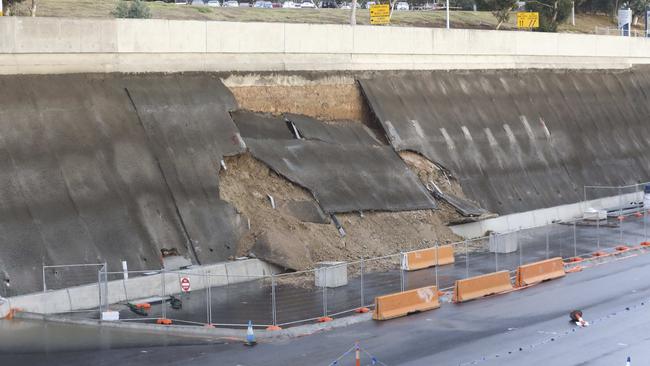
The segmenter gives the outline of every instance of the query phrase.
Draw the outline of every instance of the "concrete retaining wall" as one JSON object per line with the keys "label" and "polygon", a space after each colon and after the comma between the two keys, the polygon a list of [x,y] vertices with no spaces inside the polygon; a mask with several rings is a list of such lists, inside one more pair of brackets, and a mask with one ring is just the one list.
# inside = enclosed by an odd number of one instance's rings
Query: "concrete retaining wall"
{"label": "concrete retaining wall", "polygon": [[475,238],[485,236],[488,231],[501,232],[507,232],[543,226],[557,221],[570,220],[582,217],[584,211],[591,208],[601,210],[605,209],[618,208],[622,202],[639,202],[643,200],[643,192],[637,192],[635,193],[623,194],[619,196],[612,196],[581,202],[511,214],[471,223],[453,226],[450,227],[454,233],[465,238]]}
{"label": "concrete retaining wall", "polygon": [[[174,271],[163,274],[159,274],[127,279],[108,281],[107,299],[109,304],[152,297],[162,296],[163,280],[164,282],[164,294],[168,295],[180,293],[180,277],[189,277],[193,291],[205,288],[209,284],[213,287],[248,281],[260,276],[264,276],[279,272],[277,267],[257,259],[227,262],[193,268],[181,271]],[[99,294],[98,283],[7,298],[0,306],[0,318],[6,316],[10,308],[17,308],[27,312],[45,314],[62,313],[86,309],[96,309],[99,305]]]}
{"label": "concrete retaining wall", "polygon": [[650,64],[650,43],[642,38],[587,35],[453,29],[297,24],[162,20],[37,18],[3,17],[0,21],[0,74],[108,72],[250,71],[315,70],[460,69],[513,68],[623,68],[635,64]]}

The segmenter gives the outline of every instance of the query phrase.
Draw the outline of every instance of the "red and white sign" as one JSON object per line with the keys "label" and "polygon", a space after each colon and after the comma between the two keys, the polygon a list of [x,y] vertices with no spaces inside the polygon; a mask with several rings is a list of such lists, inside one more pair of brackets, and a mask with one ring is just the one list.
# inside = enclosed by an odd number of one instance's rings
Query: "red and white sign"
{"label": "red and white sign", "polygon": [[180,280],[180,286],[182,291],[184,292],[188,292],[191,290],[191,286],[190,281],[188,277],[182,277]]}

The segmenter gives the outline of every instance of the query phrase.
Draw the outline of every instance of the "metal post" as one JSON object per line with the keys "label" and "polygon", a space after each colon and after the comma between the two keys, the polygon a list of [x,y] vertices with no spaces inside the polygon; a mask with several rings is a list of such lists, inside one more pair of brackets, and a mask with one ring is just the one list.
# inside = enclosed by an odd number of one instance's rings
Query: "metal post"
{"label": "metal post", "polygon": [[643,209],[643,217],[644,235],[644,242],[647,241],[647,228],[646,217],[647,211],[644,206]]}
{"label": "metal post", "polygon": [[622,200],[621,186],[618,187],[619,205],[619,216],[622,216],[622,211],[623,207]]}
{"label": "metal post", "polygon": [[207,274],[209,272],[204,271],[203,273],[203,277],[205,286],[206,302],[206,324],[209,325],[211,324],[210,317],[210,308],[209,310],[210,304],[210,288],[209,284],[207,284],[206,285],[206,281],[210,280]]}
{"label": "metal post", "polygon": [[[404,290],[404,269],[400,264],[400,291],[403,292]],[[400,254],[400,256],[403,256],[403,254]]]}
{"label": "metal post", "polygon": [[165,286],[165,271],[163,268],[161,271],[161,279],[162,297],[161,306],[162,318],[165,319],[166,317],[166,304],[165,295],[166,291]]}
{"label": "metal post", "polygon": [[323,299],[323,317],[327,317],[327,288],[326,284],[322,287]]}
{"label": "metal post", "polygon": [[546,230],[546,259],[549,259],[550,255],[549,244],[549,232],[550,231]]}
{"label": "metal post", "polygon": [[276,297],[276,286],[275,275],[273,274],[271,275],[272,287],[272,325],[276,326],[277,324],[277,318]]}
{"label": "metal post", "polygon": [[440,290],[438,278],[438,267],[439,261],[438,263],[439,246],[439,242],[437,241],[435,242],[436,252],[436,262],[434,267],[435,275],[435,285],[437,290]]}
{"label": "metal post", "polygon": [[109,302],[108,285],[108,271],[107,262],[104,262],[102,266],[103,270],[103,295],[105,303],[105,311],[108,311]]}
{"label": "metal post", "polygon": [[488,240],[492,239],[493,240],[495,257],[495,272],[498,272],[498,248],[497,235],[494,233],[490,233],[490,236]]}
{"label": "metal post", "polygon": [[596,225],[597,243],[597,251],[600,251],[600,220],[598,216],[597,218]]}
{"label": "metal post", "polygon": [[42,267],[43,289],[44,294],[47,290],[46,285],[46,279],[45,270],[46,266],[44,264]]}
{"label": "metal post", "polygon": [[575,26],[575,1],[572,1],[571,18],[572,26]]}
{"label": "metal post", "polygon": [[360,263],[360,295],[361,305],[359,306],[363,307],[365,306],[364,291],[364,261],[362,256]]}
{"label": "metal post", "polygon": [[209,275],[208,290],[208,300],[209,300],[208,304],[209,324],[211,324],[213,323],[212,318],[212,310],[211,312],[212,304],[212,298],[211,294],[212,290],[211,282],[211,275]]}
{"label": "metal post", "polygon": [[469,241],[465,240],[465,245],[466,263],[466,278],[469,278],[469,257],[468,242]]}
{"label": "metal post", "polygon": [[450,29],[450,17],[449,0],[446,0],[446,29]]}
{"label": "metal post", "polygon": [[102,301],[103,303],[102,296],[102,270],[101,267],[98,273],[98,294],[99,300],[98,307],[99,319],[102,319]]}
{"label": "metal post", "polygon": [[645,32],[644,37],[648,37],[649,35],[649,28],[648,24],[650,20],[650,6],[648,5],[646,5],[644,14],[645,22],[644,28]]}
{"label": "metal post", "polygon": [[623,215],[621,215],[618,217],[619,225],[619,245],[623,245],[623,223],[624,219]]}
{"label": "metal post", "polygon": [[350,21],[350,25],[356,25],[356,12],[357,0],[353,0],[352,3]]}
{"label": "metal post", "polygon": [[574,246],[574,257],[577,257],[577,234],[576,227],[576,223],[574,220],[573,224],[573,228]]}
{"label": "metal post", "polygon": [[515,241],[517,245],[519,252],[519,265],[521,266],[523,262],[523,245],[520,244],[518,236],[518,230],[514,232],[515,237]]}

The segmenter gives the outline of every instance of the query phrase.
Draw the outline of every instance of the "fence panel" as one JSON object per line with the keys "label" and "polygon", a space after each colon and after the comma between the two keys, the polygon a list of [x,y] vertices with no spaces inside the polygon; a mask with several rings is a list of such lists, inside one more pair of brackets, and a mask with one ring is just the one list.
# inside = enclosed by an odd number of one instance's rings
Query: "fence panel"
{"label": "fence panel", "polygon": [[[95,264],[80,264],[58,265],[43,265],[42,270],[43,292],[54,291],[71,287],[89,285],[97,285],[100,279],[100,271],[106,267],[106,263],[99,263]],[[93,313],[93,316],[97,316],[101,310],[101,293],[97,293],[99,304],[85,309],[70,310],[70,313]],[[51,309],[50,297],[45,295],[43,298],[44,304],[44,309]]]}
{"label": "fence panel", "polygon": [[42,267],[43,287],[43,291],[56,290],[76,286],[88,284],[97,283],[98,279],[98,272],[106,263],[97,263],[95,264],[78,264],[56,265],[45,265]]}
{"label": "fence panel", "polygon": [[374,306],[374,297],[401,291],[406,286],[405,273],[402,269],[401,264],[401,254],[397,254],[388,256],[364,260],[363,283],[363,290],[365,307],[369,307]]}
{"label": "fence panel", "polygon": [[323,268],[317,270],[316,275],[320,280],[320,286],[325,285],[327,316],[335,316],[350,313],[364,305],[362,300],[364,281],[363,273],[365,261],[361,261],[351,262]]}
{"label": "fence panel", "polygon": [[232,276],[209,275],[209,279],[210,317],[212,324],[224,326],[246,326],[250,320],[255,326],[266,327],[273,324],[273,278],[269,276]]}
{"label": "fence panel", "polygon": [[307,321],[313,321],[327,313],[326,309],[324,296],[327,296],[325,287],[316,286],[316,273],[314,270],[276,275],[275,281],[276,316],[278,325],[287,325]]}

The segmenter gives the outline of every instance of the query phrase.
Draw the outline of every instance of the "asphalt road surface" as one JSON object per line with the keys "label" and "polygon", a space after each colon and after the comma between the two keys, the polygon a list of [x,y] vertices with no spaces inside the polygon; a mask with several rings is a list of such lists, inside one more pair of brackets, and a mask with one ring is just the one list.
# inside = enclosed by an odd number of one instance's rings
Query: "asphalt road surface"
{"label": "asphalt road surface", "polygon": [[[125,334],[114,331],[48,325],[47,337],[33,337],[30,345],[19,346],[12,339],[24,339],[25,331],[15,330],[9,335],[0,333],[0,365],[276,365],[328,365],[358,340],[362,347],[386,365],[625,365],[625,357],[632,356],[632,364],[647,364],[650,359],[650,283],[647,279],[650,272],[650,255],[640,255],[601,265],[523,290],[457,305],[445,304],[439,309],[385,322],[371,321],[295,339],[274,340],[249,348],[240,343],[201,339],[192,340],[151,335]],[[569,322],[568,313],[575,308],[583,309],[586,320],[593,322],[588,328],[578,328]],[[61,346],[68,339],[73,340],[81,331],[86,342],[81,347]],[[337,364],[354,364],[350,355]],[[47,327],[41,324],[33,324],[30,332],[37,333],[38,327]],[[365,355],[362,364],[369,365],[372,360]]]}

